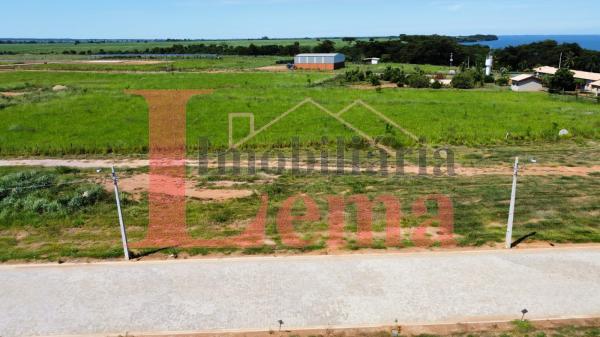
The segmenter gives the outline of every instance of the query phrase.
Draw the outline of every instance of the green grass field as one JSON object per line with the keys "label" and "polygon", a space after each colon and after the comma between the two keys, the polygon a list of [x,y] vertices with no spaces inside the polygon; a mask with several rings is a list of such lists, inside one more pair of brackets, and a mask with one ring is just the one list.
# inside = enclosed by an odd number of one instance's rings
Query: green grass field
{"label": "green grass field", "polygon": [[151,72],[196,71],[225,70],[231,71],[248,70],[253,70],[259,67],[274,65],[277,60],[286,59],[281,57],[269,56],[246,57],[230,56],[224,56],[219,59],[173,59],[155,60],[162,62],[154,64],[142,64],[96,63],[80,60],[52,60],[47,63],[17,64],[12,64],[15,69],[26,70],[95,71],[115,71],[140,72],[144,71]]}
{"label": "green grass field", "polygon": [[[516,93],[505,90],[454,90],[408,89],[360,90],[343,87],[318,86],[319,82],[333,76],[326,73],[270,73],[266,72],[129,74],[46,72],[1,72],[0,77],[0,91],[22,91],[30,93],[22,97],[0,98],[0,114],[0,154],[4,156],[25,155],[52,155],[113,153],[122,155],[144,153],[147,146],[147,107],[143,98],[123,93],[124,89],[216,89],[213,95],[195,97],[188,103],[188,146],[193,154],[199,137],[208,136],[215,148],[227,147],[228,114],[234,112],[251,112],[255,114],[256,130],[308,97],[336,113],[359,98],[431,145],[449,145],[470,147],[508,145],[552,144],[559,141],[558,130],[566,128],[570,133],[568,139],[582,142],[600,139],[600,105],[586,101],[563,101],[543,93]],[[323,135],[333,139],[340,136],[350,140],[354,133],[312,105],[305,105],[253,139],[249,144],[261,148],[285,148],[295,135],[307,146],[318,143]],[[357,107],[346,112],[342,117],[372,137],[382,136],[389,144],[414,145],[401,131],[386,127],[386,123],[363,108]],[[235,140],[243,138],[247,132],[247,121],[236,119]],[[70,87],[66,92],[52,92],[49,88],[57,83]]]}

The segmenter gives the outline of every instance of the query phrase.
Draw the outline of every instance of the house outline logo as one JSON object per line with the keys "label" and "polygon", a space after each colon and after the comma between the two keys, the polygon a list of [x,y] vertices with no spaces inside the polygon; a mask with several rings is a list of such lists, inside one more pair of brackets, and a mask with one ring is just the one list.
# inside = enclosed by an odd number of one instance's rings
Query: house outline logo
{"label": "house outline logo", "polygon": [[[278,122],[283,118],[307,104],[311,104],[335,119],[342,124],[369,142],[373,146],[381,149],[393,157],[395,157],[396,152],[386,146],[379,143],[373,138],[349,122],[343,119],[342,115],[346,112],[357,106],[362,106],[375,115],[413,140],[419,143],[419,138],[409,131],[402,127],[379,111],[374,108],[363,101],[359,99],[349,105],[336,113],[326,108],[309,97],[305,99],[288,110],[284,112],[257,130],[255,130],[255,124],[254,113],[243,112],[241,113],[230,113],[228,116],[228,142],[230,150],[236,149],[249,141]],[[250,133],[235,144],[233,140],[233,120],[236,118],[249,118],[250,126]]]}

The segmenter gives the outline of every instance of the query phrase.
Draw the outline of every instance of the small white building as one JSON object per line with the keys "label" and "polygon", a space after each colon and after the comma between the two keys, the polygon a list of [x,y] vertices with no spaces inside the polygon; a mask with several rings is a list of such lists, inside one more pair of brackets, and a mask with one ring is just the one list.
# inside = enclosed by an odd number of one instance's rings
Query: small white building
{"label": "small white building", "polygon": [[377,58],[371,57],[373,58],[364,58],[363,61],[364,63],[369,64],[375,65],[379,63],[380,59],[381,58]]}
{"label": "small white building", "polygon": [[590,84],[591,90],[596,96],[600,96],[600,80],[595,82],[594,82]]}
{"label": "small white building", "polygon": [[542,80],[532,74],[522,74],[511,78],[511,90],[518,92],[525,92],[542,91],[543,89]]}

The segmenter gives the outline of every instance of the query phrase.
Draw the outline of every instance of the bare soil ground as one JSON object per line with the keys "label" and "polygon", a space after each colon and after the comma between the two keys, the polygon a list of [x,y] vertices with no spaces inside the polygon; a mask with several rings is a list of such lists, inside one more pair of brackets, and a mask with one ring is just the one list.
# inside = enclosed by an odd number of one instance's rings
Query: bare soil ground
{"label": "bare soil ground", "polygon": [[26,94],[26,92],[0,92],[1,97],[2,96],[9,97],[14,97],[21,96]]}
{"label": "bare soil ground", "polygon": [[[516,335],[522,335],[516,331],[514,322],[499,320],[495,322],[472,322],[441,324],[401,325],[392,325],[383,327],[330,328],[298,330],[291,331],[284,328],[280,331],[239,331],[212,333],[184,333],[174,335],[180,337],[299,337],[382,337],[392,336],[394,329],[402,336],[459,336],[468,334],[470,336],[478,335],[491,336],[517,332]],[[567,327],[592,328],[600,326],[600,318],[592,317],[590,318],[571,318],[543,319],[527,321],[537,333],[543,332],[549,336],[563,336],[556,333],[556,329]],[[161,335],[151,335],[156,337]]]}
{"label": "bare soil ground", "polygon": [[[213,333],[183,333],[174,335],[180,337],[300,337],[384,337],[392,336],[395,330],[402,336],[459,336],[463,335],[474,336],[480,335],[489,336],[512,336],[505,333],[514,333],[518,336],[524,334],[518,332],[513,322],[504,320],[487,322],[472,322],[441,324],[404,325],[393,325],[382,327],[329,328],[298,330],[291,331],[284,328],[280,331],[236,331]],[[600,326],[600,318],[592,317],[588,318],[573,318],[539,319],[527,321],[537,333],[536,336],[542,332],[549,336],[563,336],[563,334],[556,334],[556,330],[565,327],[592,328]],[[137,336],[162,336],[159,334],[154,335],[134,335]]]}
{"label": "bare soil ground", "polygon": [[[248,197],[254,194],[253,190],[243,189],[233,189],[229,188],[221,189],[215,189],[199,188],[195,187],[194,182],[189,181],[186,183],[185,192],[187,197],[200,200],[221,201],[232,199]],[[139,200],[143,193],[148,193],[149,181],[149,174],[139,174],[128,177],[119,178],[119,187],[121,191],[132,194],[134,199]],[[113,191],[113,183],[107,180],[103,185],[107,191]]]}
{"label": "bare soil ground", "polygon": [[108,64],[129,65],[151,65],[156,64],[169,63],[173,61],[157,60],[121,60],[115,59],[117,60],[88,60],[82,61],[64,62],[61,63],[72,63],[95,64]]}
{"label": "bare soil ground", "polygon": [[[91,160],[79,159],[8,159],[6,160],[0,160],[0,166],[29,166],[56,167],[60,166],[80,168],[108,168],[112,166],[121,167],[139,168],[148,166],[148,160],[144,159],[124,159],[120,160],[100,159]],[[541,176],[551,175],[574,176],[587,176],[595,173],[600,172],[600,165],[584,166],[539,166],[530,164],[523,167],[519,170],[520,175]],[[513,171],[512,166],[467,167],[455,165],[455,174],[459,176],[502,175],[512,175]],[[414,165],[406,165],[403,171],[407,174],[419,174],[419,167]],[[193,167],[197,167],[199,163],[195,160],[186,160],[186,166]],[[209,168],[217,168],[217,161],[211,161],[207,164]],[[290,160],[286,161],[285,169],[292,169],[292,164]],[[276,168],[278,163],[274,161],[269,163],[269,167]],[[390,166],[388,169],[390,173],[395,172],[396,167]],[[299,165],[300,169],[306,169],[308,165],[300,163]],[[317,162],[313,167],[316,171],[321,168]],[[427,173],[433,174],[433,168],[428,166]],[[247,167],[247,162],[241,161],[240,167]],[[348,166],[344,169],[348,172],[352,172],[352,166]],[[330,170],[335,170],[336,166],[330,166]],[[233,163],[227,163],[226,166],[231,167]],[[377,166],[373,169],[377,171]]]}
{"label": "bare soil ground", "polygon": [[378,88],[398,88],[397,84],[393,83],[382,83],[382,84],[378,86],[374,86],[369,84],[362,84],[350,85],[350,88],[354,89],[365,90],[374,90]]}
{"label": "bare soil ground", "polygon": [[256,70],[262,71],[279,72],[285,72],[290,71],[287,69],[287,65],[274,65],[270,66],[265,66],[256,68]]}

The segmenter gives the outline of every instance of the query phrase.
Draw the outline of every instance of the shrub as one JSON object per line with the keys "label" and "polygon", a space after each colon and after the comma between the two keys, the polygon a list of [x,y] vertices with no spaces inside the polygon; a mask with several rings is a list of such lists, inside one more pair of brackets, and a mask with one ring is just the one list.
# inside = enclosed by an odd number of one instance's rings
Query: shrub
{"label": "shrub", "polygon": [[452,87],[460,89],[471,89],[475,87],[475,82],[473,74],[469,71],[464,71],[466,72],[461,72],[455,75],[451,83],[452,83]]}
{"label": "shrub", "polygon": [[382,79],[385,81],[392,81],[392,78],[394,74],[395,68],[390,67],[392,66],[387,66],[384,71],[382,75]]}
{"label": "shrub", "polygon": [[379,78],[379,76],[375,74],[370,74],[369,78],[369,82],[374,86],[379,86],[381,84]]}
{"label": "shrub", "polygon": [[507,76],[503,76],[496,79],[496,84],[500,86],[507,86],[509,83],[510,79]]}
{"label": "shrub", "polygon": [[361,82],[365,80],[365,73],[359,69],[358,68],[356,69],[350,70],[345,72],[344,77],[345,81],[350,83],[357,82]]}
{"label": "shrub", "polygon": [[28,171],[9,174],[0,179],[0,214],[7,215],[22,211],[26,212],[42,214],[47,213],[66,214],[94,204],[101,200],[107,194],[100,185],[82,183],[81,185],[70,184],[66,185],[61,183],[56,175],[43,172],[33,171]]}
{"label": "shrub", "polygon": [[77,189],[70,197],[70,198],[66,203],[68,210],[74,211],[87,206],[92,205],[98,201],[104,195],[104,191],[100,185],[95,185],[85,188],[85,187]]}
{"label": "shrub", "polygon": [[437,80],[436,80],[431,84],[431,88],[434,89],[440,89],[444,86]]}
{"label": "shrub", "polygon": [[407,82],[410,87],[417,88],[427,88],[430,86],[430,82],[428,78],[423,74],[419,72],[415,72],[417,73],[410,74],[407,78]]}
{"label": "shrub", "polygon": [[382,80],[391,82],[397,84],[400,86],[404,85],[406,82],[406,76],[403,69],[401,68],[392,68],[391,66],[387,66],[383,73],[381,77]]}
{"label": "shrub", "polygon": [[495,81],[495,80],[494,76],[490,75],[486,75],[484,78],[484,83],[494,83]]}
{"label": "shrub", "polygon": [[400,87],[404,86],[406,84],[407,80],[406,75],[402,69],[398,69],[398,70],[394,75],[394,77],[390,81],[396,84]]}

